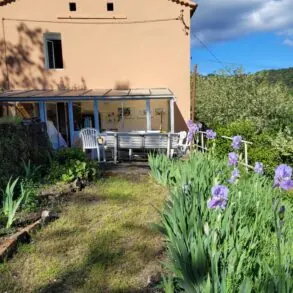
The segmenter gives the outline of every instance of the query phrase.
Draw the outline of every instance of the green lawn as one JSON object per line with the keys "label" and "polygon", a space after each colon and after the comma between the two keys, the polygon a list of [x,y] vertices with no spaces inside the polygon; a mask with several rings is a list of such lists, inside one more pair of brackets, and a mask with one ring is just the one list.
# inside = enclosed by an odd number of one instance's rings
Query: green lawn
{"label": "green lawn", "polygon": [[162,259],[162,237],[151,229],[150,224],[159,220],[159,216],[155,208],[161,208],[166,196],[166,190],[155,184],[149,176],[139,177],[133,178],[107,178],[90,187],[86,188],[84,192],[75,194],[64,204],[60,219],[50,224],[38,232],[33,238],[33,243],[21,247],[19,253],[7,263],[0,265],[0,292],[93,292],[144,292],[148,276],[152,275],[161,270],[160,260]]}

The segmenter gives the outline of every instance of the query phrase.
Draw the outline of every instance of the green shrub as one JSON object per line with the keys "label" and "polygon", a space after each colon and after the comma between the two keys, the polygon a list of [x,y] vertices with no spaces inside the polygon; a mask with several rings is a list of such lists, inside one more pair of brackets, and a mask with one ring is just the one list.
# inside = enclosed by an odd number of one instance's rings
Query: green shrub
{"label": "green shrub", "polygon": [[55,183],[61,180],[63,173],[64,175],[67,171],[67,167],[66,165],[62,165],[58,162],[54,160],[52,160],[50,166],[47,171],[46,180],[47,181],[50,183]]}
{"label": "green shrub", "polygon": [[57,161],[59,164],[64,165],[68,164],[71,160],[80,161],[86,161],[87,159],[86,153],[81,150],[80,148],[76,148],[72,147],[73,148],[64,148],[59,150],[55,152],[53,157],[55,161]]}
{"label": "green shrub", "polygon": [[266,146],[258,145],[256,145],[248,149],[248,156],[250,161],[249,163],[253,165],[254,165],[255,162],[262,162],[264,165],[266,175],[268,175],[271,177],[273,176],[275,168],[282,163],[282,161],[279,155],[278,151],[275,150]]}
{"label": "green shrub", "polygon": [[66,173],[62,175],[62,181],[68,183],[72,182],[78,178],[82,180],[89,180],[90,178],[94,178],[96,174],[96,169],[94,168],[88,167],[90,166],[86,163],[88,162],[82,162],[78,160],[71,160],[70,166],[66,171]]}
{"label": "green shrub", "polygon": [[22,118],[18,116],[7,116],[3,117],[0,117],[0,124],[11,124],[18,125],[22,122]]}
{"label": "green shrub", "polygon": [[[216,154],[219,158],[226,158],[228,153],[231,151],[231,141],[223,138],[220,136],[225,136],[232,137],[237,135],[241,135],[244,140],[252,142],[252,145],[248,145],[248,157],[250,165],[254,166],[255,162],[262,162],[265,167],[266,174],[272,175],[276,166],[284,162],[281,158],[280,154],[278,150],[272,146],[272,137],[274,137],[274,133],[266,131],[260,132],[254,122],[247,120],[239,120],[229,124],[225,127],[217,127],[216,129],[217,135],[216,146],[215,150]],[[244,154],[244,146],[239,150]]]}
{"label": "green shrub", "polygon": [[85,153],[81,149],[75,148],[67,149],[62,149],[55,152],[51,161],[51,165],[49,169],[46,177],[49,182],[55,182],[60,181],[67,182],[71,182],[78,178],[88,181],[92,181],[96,179],[101,177],[101,171],[98,162],[88,159]]}
{"label": "green shrub", "polygon": [[88,160],[87,163],[87,165],[90,170],[94,170],[94,171],[89,173],[89,177],[88,180],[90,181],[94,181],[101,178],[103,176],[103,172],[99,165],[99,162],[94,160]]}
{"label": "green shrub", "polygon": [[284,163],[291,164],[293,163],[293,138],[292,133],[288,127],[286,127],[284,131],[280,131],[274,136],[271,139],[272,148],[278,153]]}

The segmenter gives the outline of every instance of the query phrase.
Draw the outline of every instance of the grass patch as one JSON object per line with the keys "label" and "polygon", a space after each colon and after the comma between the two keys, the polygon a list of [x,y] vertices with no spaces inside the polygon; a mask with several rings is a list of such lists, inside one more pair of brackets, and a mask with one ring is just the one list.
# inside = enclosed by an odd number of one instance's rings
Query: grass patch
{"label": "grass patch", "polygon": [[103,180],[87,189],[82,193],[74,194],[64,206],[60,219],[41,230],[35,235],[33,243],[21,247],[18,254],[10,261],[0,266],[0,292],[126,292],[140,292],[146,284],[147,278],[161,270],[160,262],[162,247],[162,237],[151,229],[150,223],[160,221],[155,207],[161,209],[166,195],[166,190],[155,184],[149,177],[144,177],[139,182],[123,178],[111,178]]}

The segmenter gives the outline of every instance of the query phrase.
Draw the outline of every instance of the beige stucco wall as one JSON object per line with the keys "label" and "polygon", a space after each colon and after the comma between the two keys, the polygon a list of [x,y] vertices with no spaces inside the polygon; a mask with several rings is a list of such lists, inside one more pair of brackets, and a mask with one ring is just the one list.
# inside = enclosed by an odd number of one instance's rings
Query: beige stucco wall
{"label": "beige stucco wall", "polygon": [[[107,17],[111,16],[126,17],[126,21],[162,19],[178,17],[183,8],[186,25],[190,25],[190,8],[167,0],[114,0],[115,9],[114,13],[106,11],[106,0],[95,1],[89,0],[76,0],[77,6],[77,12],[70,12],[67,0],[17,0],[13,3],[0,8],[0,17],[19,19],[24,21],[4,21],[6,39],[9,75],[10,89],[28,89],[37,88],[42,89],[63,87],[70,88],[114,88],[122,84],[131,88],[145,88],[166,87],[171,89],[177,98],[177,105],[179,110],[175,121],[177,129],[183,128],[182,122],[190,117],[190,35],[186,34],[183,23],[179,20],[162,22],[116,25],[42,23],[32,22],[26,20],[43,20],[58,21],[57,17]],[[61,33],[63,51],[64,69],[58,70],[46,70],[44,64],[43,33],[52,32]],[[1,66],[0,81],[3,83],[6,68],[4,62],[4,49],[2,29],[0,35]],[[113,22],[113,20],[87,20],[91,22]]]}

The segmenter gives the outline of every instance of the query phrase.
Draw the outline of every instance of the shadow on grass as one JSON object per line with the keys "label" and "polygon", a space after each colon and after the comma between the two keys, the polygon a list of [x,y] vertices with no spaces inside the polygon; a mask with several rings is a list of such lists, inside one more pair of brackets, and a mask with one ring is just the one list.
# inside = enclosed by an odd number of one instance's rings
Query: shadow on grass
{"label": "shadow on grass", "polygon": [[[105,268],[110,266],[114,268],[123,254],[123,251],[111,246],[111,243],[114,243],[120,236],[114,231],[102,234],[96,241],[92,241],[89,245],[87,256],[86,255],[84,262],[80,266],[71,268],[64,272],[53,281],[44,286],[43,286],[34,291],[37,292],[45,293],[66,292],[71,292],[84,286],[88,280],[91,270],[95,267],[100,267]],[[106,292],[108,285],[106,280],[98,279],[102,276],[97,276],[97,279],[101,288],[97,289],[102,291],[95,291],[98,292],[104,292],[103,289]]]}
{"label": "shadow on grass", "polygon": [[151,235],[158,235],[159,233],[160,232],[151,225],[153,224],[152,222],[144,224],[137,224],[130,222],[126,222],[123,226],[123,228],[134,231],[136,231],[142,234]]}
{"label": "shadow on grass", "polygon": [[79,291],[82,292],[138,292],[155,292],[147,288],[143,289],[137,288],[112,289],[107,278],[108,274],[113,274],[114,278],[121,278],[121,272],[123,275],[123,281],[132,276],[140,273],[144,269],[144,265],[140,269],[135,269],[131,266],[133,265],[129,259],[128,251],[135,255],[134,260],[138,258],[145,263],[146,266],[157,258],[158,249],[150,247],[146,244],[129,243],[121,244],[121,233],[116,231],[107,231],[91,242],[88,247],[88,251],[83,263],[79,266],[73,267],[64,272],[60,275],[52,282],[35,290],[34,292],[46,293],[65,292],[63,293]]}
{"label": "shadow on grass", "polygon": [[83,227],[79,227],[78,230],[71,228],[65,228],[61,227],[61,228],[53,230],[48,232],[44,235],[42,235],[42,241],[50,240],[54,239],[57,241],[59,241],[61,239],[73,237],[78,236],[78,234],[86,231],[87,229]]}
{"label": "shadow on grass", "polygon": [[67,202],[69,202],[80,205],[85,206],[89,206],[97,204],[108,201],[114,201],[123,203],[124,202],[128,202],[134,200],[135,200],[133,195],[131,194],[125,194],[118,192],[112,192],[108,195],[100,194],[99,195],[98,190],[96,195],[92,193],[87,193],[83,192],[68,199]]}

